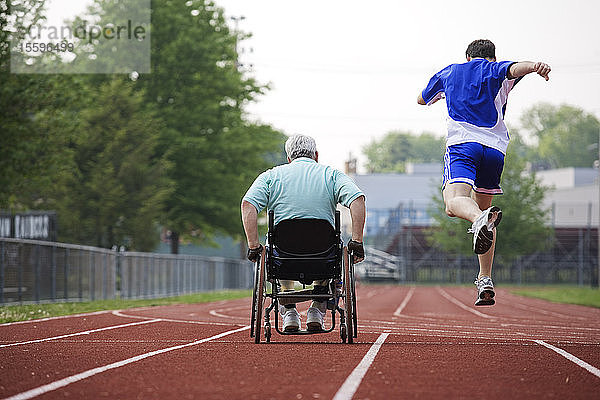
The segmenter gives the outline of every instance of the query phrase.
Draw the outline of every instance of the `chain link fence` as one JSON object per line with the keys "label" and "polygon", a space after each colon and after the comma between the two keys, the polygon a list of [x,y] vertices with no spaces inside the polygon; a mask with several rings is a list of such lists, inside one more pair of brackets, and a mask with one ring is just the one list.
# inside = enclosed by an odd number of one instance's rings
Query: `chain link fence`
{"label": "chain link fence", "polygon": [[247,289],[252,287],[253,275],[252,264],[244,260],[197,256],[150,253],[122,252],[93,247],[42,241],[0,238],[0,304],[53,302],[58,301],[86,301],[121,298],[135,299],[165,297],[200,292],[228,289]]}

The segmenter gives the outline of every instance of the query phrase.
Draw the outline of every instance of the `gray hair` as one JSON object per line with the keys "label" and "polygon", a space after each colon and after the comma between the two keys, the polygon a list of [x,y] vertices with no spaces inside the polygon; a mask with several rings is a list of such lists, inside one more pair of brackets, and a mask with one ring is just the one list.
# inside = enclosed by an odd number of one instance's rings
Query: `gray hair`
{"label": "gray hair", "polygon": [[285,145],[285,149],[287,156],[291,161],[299,157],[307,157],[315,159],[316,155],[316,142],[312,137],[298,134],[296,134],[287,139]]}

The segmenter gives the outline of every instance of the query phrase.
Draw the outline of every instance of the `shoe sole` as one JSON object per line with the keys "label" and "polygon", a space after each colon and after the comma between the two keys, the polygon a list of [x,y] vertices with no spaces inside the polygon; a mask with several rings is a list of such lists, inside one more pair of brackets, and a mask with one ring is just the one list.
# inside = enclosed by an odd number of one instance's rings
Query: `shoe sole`
{"label": "shoe sole", "polygon": [[321,324],[317,322],[310,322],[308,323],[307,324],[307,331],[315,332],[318,331],[322,331],[323,329]]}
{"label": "shoe sole", "polygon": [[285,327],[284,330],[286,332],[294,332],[299,330],[299,326],[287,326],[289,327]]}
{"label": "shoe sole", "polygon": [[[487,228],[487,226],[483,226],[479,232],[476,240],[474,246],[474,254],[482,254],[486,253],[490,249],[493,242],[494,233]],[[497,227],[501,221],[502,217],[502,210],[498,207],[495,206],[491,208],[490,213],[491,214],[495,212],[496,216],[495,220],[493,221],[494,227]]]}
{"label": "shoe sole", "polygon": [[495,303],[494,296],[495,298],[495,292],[491,289],[484,289],[479,295],[479,297],[475,303],[475,306],[481,306],[494,305]]}
{"label": "shoe sole", "polygon": [[487,252],[491,248],[493,241],[493,232],[488,230],[486,226],[483,226],[480,230],[475,241],[474,248],[474,254],[483,254]]}

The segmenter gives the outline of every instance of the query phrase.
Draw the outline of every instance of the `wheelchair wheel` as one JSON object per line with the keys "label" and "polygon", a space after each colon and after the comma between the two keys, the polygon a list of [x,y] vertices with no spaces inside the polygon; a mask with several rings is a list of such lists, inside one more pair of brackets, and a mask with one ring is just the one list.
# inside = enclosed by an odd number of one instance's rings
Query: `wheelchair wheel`
{"label": "wheelchair wheel", "polygon": [[257,291],[259,275],[259,270],[260,262],[258,261],[254,263],[254,280],[252,300],[251,316],[250,325],[250,337],[253,338],[254,334],[256,315]]}
{"label": "wheelchair wheel", "polygon": [[347,334],[346,325],[344,324],[340,324],[340,335],[342,342],[342,343],[346,343],[347,339]]}
{"label": "wheelchair wheel", "polygon": [[270,323],[269,323],[265,325],[265,338],[267,343],[270,343],[271,339],[271,327]]}
{"label": "wheelchair wheel", "polygon": [[262,315],[264,299],[265,270],[265,250],[263,249],[259,262],[257,262],[257,278],[255,281],[255,292],[256,296],[255,303],[253,310],[254,317],[252,322],[254,323],[254,332],[255,343],[260,343],[262,320]]}
{"label": "wheelchair wheel", "polygon": [[353,305],[352,309],[353,309],[352,315],[353,319],[353,327],[354,331],[349,333],[349,335],[353,335],[354,338],[357,338],[357,332],[358,334],[357,327],[358,323],[357,322],[357,315],[356,296],[355,283],[354,268],[354,264],[351,258],[349,258],[350,261],[349,266],[351,281],[352,304]]}
{"label": "wheelchair wheel", "polygon": [[348,253],[347,247],[344,247],[343,252],[344,281],[345,299],[344,297],[345,310],[346,314],[345,319],[347,338],[348,343],[351,344],[353,343],[354,334],[354,309],[353,294],[351,278],[352,278],[351,271],[350,256]]}

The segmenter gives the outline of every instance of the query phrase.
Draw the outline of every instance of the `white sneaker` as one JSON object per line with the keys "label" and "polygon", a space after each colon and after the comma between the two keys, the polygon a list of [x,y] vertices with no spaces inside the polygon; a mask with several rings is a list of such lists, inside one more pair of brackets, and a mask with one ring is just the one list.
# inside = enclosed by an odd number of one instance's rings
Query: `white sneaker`
{"label": "white sneaker", "polygon": [[502,212],[499,207],[495,206],[494,205],[481,213],[479,217],[473,222],[472,227],[467,231],[474,234],[473,243],[473,249],[476,254],[484,254],[489,250],[493,242],[493,228],[497,226],[500,222],[502,217]]}
{"label": "white sneaker", "polygon": [[474,283],[477,287],[478,291],[478,296],[475,304],[477,306],[492,305],[496,304],[494,299],[495,295],[493,282],[490,277],[484,276],[483,277],[476,279]]}
{"label": "white sneaker", "polygon": [[323,330],[323,321],[325,313],[321,311],[315,307],[310,307],[307,312],[307,331],[319,331]]}
{"label": "white sneaker", "polygon": [[290,309],[285,309],[285,313],[282,313],[283,321],[283,327],[284,331],[293,332],[298,330],[300,326],[300,316],[295,307]]}

